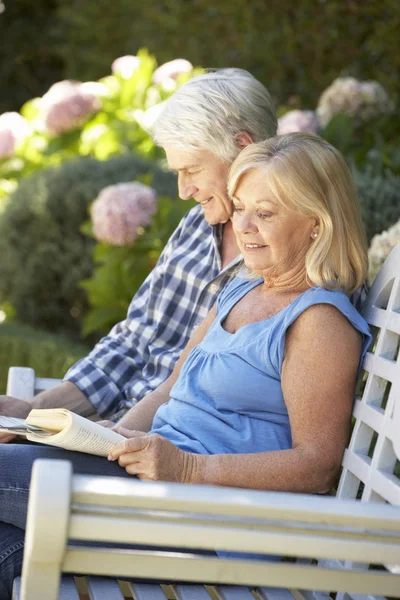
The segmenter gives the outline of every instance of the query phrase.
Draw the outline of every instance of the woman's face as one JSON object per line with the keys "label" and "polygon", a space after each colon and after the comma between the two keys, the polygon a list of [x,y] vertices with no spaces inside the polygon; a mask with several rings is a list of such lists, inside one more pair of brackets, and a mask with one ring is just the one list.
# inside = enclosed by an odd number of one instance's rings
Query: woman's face
{"label": "woman's face", "polygon": [[238,245],[247,267],[265,277],[280,277],[297,272],[305,267],[305,255],[312,241],[311,234],[317,230],[317,220],[313,218],[308,218],[287,209],[270,192],[268,184],[268,166],[251,170],[243,176],[237,188],[233,202],[234,209],[232,221]]}

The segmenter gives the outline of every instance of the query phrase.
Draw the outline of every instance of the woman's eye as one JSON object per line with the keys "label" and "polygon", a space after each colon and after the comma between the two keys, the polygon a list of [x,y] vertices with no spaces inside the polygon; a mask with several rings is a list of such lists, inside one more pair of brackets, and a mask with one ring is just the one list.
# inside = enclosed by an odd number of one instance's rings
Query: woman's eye
{"label": "woman's eye", "polygon": [[270,218],[274,215],[271,213],[260,213],[257,215],[260,219],[265,220]]}
{"label": "woman's eye", "polygon": [[235,212],[239,212],[243,211],[243,208],[233,205],[233,211]]}

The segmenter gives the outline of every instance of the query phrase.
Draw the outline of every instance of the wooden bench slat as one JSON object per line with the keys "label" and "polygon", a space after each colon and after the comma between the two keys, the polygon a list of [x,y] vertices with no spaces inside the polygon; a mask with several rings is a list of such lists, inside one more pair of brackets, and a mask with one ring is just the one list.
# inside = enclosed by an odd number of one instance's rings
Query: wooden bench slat
{"label": "wooden bench slat", "polygon": [[66,576],[61,579],[60,592],[60,596],[59,600],[79,600],[79,595],[74,578],[73,576]]}
{"label": "wooden bench slat", "polygon": [[295,596],[294,596],[287,590],[279,588],[264,587],[260,587],[255,590],[257,595],[263,600],[295,600]]}
{"label": "wooden bench slat", "polygon": [[227,585],[225,586],[215,586],[215,590],[217,595],[220,600],[254,600],[254,597],[251,591],[251,588],[242,586],[231,586]]}
{"label": "wooden bench slat", "polygon": [[177,600],[210,600],[210,596],[207,591],[203,585],[193,585],[177,584],[173,586],[173,587]]}
{"label": "wooden bench slat", "polygon": [[[64,575],[61,579],[60,584],[59,600],[81,600],[73,576]],[[12,595],[12,600],[20,600],[21,582],[21,577],[17,577],[14,581]]]}
{"label": "wooden bench slat", "polygon": [[114,579],[103,577],[87,577],[86,579],[90,600],[124,600],[124,597],[119,586],[118,582]]}
{"label": "wooden bench slat", "polygon": [[19,600],[20,598],[21,579],[20,575],[19,577],[15,578],[13,584],[12,596],[12,600]]}
{"label": "wooden bench slat", "polygon": [[166,600],[166,596],[160,585],[150,584],[133,583],[128,586],[132,590],[135,600]]}

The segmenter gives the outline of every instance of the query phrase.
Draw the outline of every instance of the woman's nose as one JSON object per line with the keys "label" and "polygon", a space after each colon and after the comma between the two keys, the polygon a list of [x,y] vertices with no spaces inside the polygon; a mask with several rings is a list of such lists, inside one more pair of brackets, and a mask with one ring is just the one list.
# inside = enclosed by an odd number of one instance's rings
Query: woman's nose
{"label": "woman's nose", "polygon": [[236,230],[242,233],[248,233],[246,232],[252,233],[256,231],[257,227],[253,220],[252,215],[244,212],[238,213],[234,213],[234,219],[233,223]]}

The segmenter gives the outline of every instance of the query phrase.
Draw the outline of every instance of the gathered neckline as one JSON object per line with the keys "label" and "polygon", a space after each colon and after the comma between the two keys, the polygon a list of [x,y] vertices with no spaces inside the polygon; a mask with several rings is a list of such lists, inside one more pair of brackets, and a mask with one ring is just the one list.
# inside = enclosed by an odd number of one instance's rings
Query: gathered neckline
{"label": "gathered neckline", "polygon": [[223,311],[218,320],[219,329],[223,331],[226,335],[231,336],[235,336],[240,331],[244,328],[250,326],[269,321],[273,319],[279,315],[284,312],[296,302],[300,298],[311,290],[315,289],[315,287],[307,289],[303,292],[299,293],[291,302],[271,316],[252,322],[246,323],[240,327],[233,333],[229,332],[224,328],[223,323],[227,317],[234,306],[249,292],[257,286],[262,284],[262,281],[256,280],[253,285],[230,306],[227,312]]}

